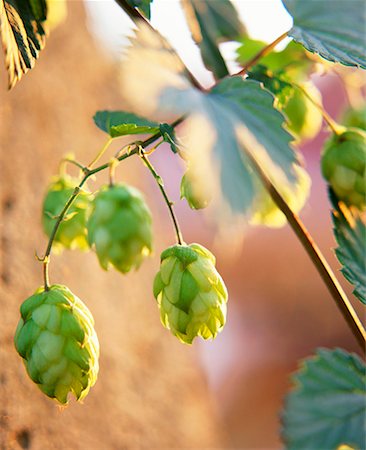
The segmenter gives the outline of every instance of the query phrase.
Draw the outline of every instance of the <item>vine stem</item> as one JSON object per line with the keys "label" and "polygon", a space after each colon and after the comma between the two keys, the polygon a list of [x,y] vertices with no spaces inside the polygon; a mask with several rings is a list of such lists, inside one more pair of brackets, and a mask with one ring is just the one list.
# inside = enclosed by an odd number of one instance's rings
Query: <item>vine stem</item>
{"label": "vine stem", "polygon": [[341,313],[348,324],[353,334],[364,351],[366,339],[366,332],[352,305],[346,295],[325,258],[304,225],[299,218],[291,209],[263,170],[250,150],[244,149],[245,153],[272,199],[286,217],[288,222],[315,266],[333,298],[336,302]]}
{"label": "vine stem", "polygon": [[[38,259],[43,262],[43,270],[44,286],[46,291],[49,290],[49,273],[48,269],[52,247],[56,234],[60,225],[72,204],[77,197],[83,186],[89,177],[99,172],[110,168],[110,162],[109,162],[92,169],[85,167],[82,168],[84,175],[78,186],[76,186],[73,193],[68,200],[61,212],[58,216],[50,236],[44,256]],[[137,144],[133,143],[130,146],[136,145],[132,150],[127,153],[125,153],[115,159],[120,162],[134,155],[139,154],[141,150],[147,147],[156,141],[162,136],[160,131],[145,140]],[[184,119],[184,117],[180,117],[170,124],[174,128],[180,124]],[[177,222],[173,212],[172,218],[174,222],[174,226],[177,227]]]}
{"label": "vine stem", "polygon": [[245,64],[241,70],[234,75],[233,76],[241,76],[245,75],[248,69],[254,65],[262,58],[268,54],[283,40],[288,36],[288,32],[285,32],[277,38],[272,42],[263,48],[251,59]]}
{"label": "vine stem", "polygon": [[139,154],[141,159],[146,166],[150,171],[156,181],[161,192],[168,207],[171,216],[175,231],[177,239],[178,244],[183,245],[183,239],[181,231],[176,217],[173,208],[173,202],[169,198],[165,190],[163,181],[159,174],[158,174],[146,155],[142,148]]}

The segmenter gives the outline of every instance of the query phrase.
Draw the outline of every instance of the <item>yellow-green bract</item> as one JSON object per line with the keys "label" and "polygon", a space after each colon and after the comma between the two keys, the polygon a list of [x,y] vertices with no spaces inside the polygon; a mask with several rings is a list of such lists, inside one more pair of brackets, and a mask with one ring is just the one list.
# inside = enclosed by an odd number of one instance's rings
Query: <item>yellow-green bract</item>
{"label": "yellow-green bract", "polygon": [[[69,209],[63,220],[60,224],[54,239],[54,246],[58,249],[62,248],[87,250],[89,247],[86,235],[86,227],[87,213],[91,198],[91,194],[81,190]],[[75,188],[78,184],[78,180],[68,176],[64,176],[55,177],[48,189],[43,205],[43,212],[42,221],[44,230],[48,237],[50,237],[58,217],[67,202],[73,193]]]}
{"label": "yellow-green bract", "polygon": [[208,206],[212,198],[211,192],[205,186],[203,182],[198,182],[195,178],[194,172],[190,169],[188,169],[182,178],[180,188],[180,198],[186,198],[187,202],[191,209],[202,209]]}
{"label": "yellow-green bract", "polygon": [[226,314],[228,294],[224,282],[215,267],[215,256],[201,245],[195,243],[188,245],[175,245],[165,250],[161,255],[161,267],[155,278],[153,290],[160,309],[160,315],[163,325],[167,328],[184,343],[190,344],[197,335],[205,339],[214,338],[223,329],[226,319]]}
{"label": "yellow-green bract", "polygon": [[323,176],[329,183],[338,198],[349,206],[354,206],[362,210],[366,208],[366,133],[362,130],[354,128],[349,128],[340,134],[332,136],[325,145],[322,157],[321,165]]}
{"label": "yellow-green bract", "polygon": [[138,268],[145,257],[151,253],[152,247],[152,232],[151,228],[152,220],[151,213],[141,193],[133,187],[122,184],[102,187],[95,198],[91,214],[87,225],[89,244],[94,246],[100,263],[103,269],[108,270],[109,263],[124,274],[134,267]]}
{"label": "yellow-green bract", "polygon": [[84,303],[65,286],[59,285],[52,285],[47,291],[42,286],[30,297],[22,303],[20,310],[21,314],[14,340],[16,349],[24,361],[29,376],[47,396],[57,399],[61,404],[67,404],[69,392],[74,394],[77,400],[81,400],[88,394],[89,390],[96,382],[98,371],[99,344],[95,330],[93,317]]}

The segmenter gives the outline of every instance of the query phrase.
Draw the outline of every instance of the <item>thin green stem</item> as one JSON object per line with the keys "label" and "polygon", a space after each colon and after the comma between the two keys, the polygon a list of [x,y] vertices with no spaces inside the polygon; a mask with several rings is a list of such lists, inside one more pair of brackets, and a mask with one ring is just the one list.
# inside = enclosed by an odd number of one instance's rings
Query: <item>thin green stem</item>
{"label": "thin green stem", "polygon": [[113,139],[111,138],[109,138],[97,154],[93,160],[89,163],[87,167],[88,169],[92,169],[93,165],[95,165],[97,161],[101,158],[106,151],[110,145]]}
{"label": "thin green stem", "polygon": [[353,334],[364,351],[366,339],[366,332],[357,314],[322,253],[314,241],[306,228],[299,218],[291,209],[261,167],[249,149],[244,149],[245,154],[249,159],[252,165],[274,202],[287,218],[288,222],[308,254],[336,303],[341,313],[348,324]]}
{"label": "thin green stem", "polygon": [[183,239],[181,231],[176,217],[173,208],[173,202],[169,198],[165,190],[163,181],[162,179],[153,166],[146,155],[142,148],[139,154],[141,159],[145,165],[150,171],[156,181],[166,203],[168,207],[172,220],[176,235],[178,244],[183,245]]}

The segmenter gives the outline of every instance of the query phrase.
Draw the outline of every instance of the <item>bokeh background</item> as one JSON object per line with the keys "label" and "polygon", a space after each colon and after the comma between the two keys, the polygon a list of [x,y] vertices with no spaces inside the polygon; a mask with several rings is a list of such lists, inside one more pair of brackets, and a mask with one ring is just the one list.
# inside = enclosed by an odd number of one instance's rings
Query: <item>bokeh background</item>
{"label": "bokeh background", "polygon": [[[159,253],[173,242],[174,235],[165,205],[154,182],[137,161],[129,160],[117,169],[117,178],[130,182],[144,191],[154,215],[155,254],[139,271],[125,276],[100,270],[94,255],[65,252],[51,262],[51,281],[67,284],[92,310],[101,344],[101,368],[98,382],[82,405],[73,402],[63,410],[41,394],[28,378],[12,343],[20,303],[41,284],[41,267],[34,257],[35,250],[41,255],[47,243],[40,226],[41,203],[46,186],[65,153],[73,152],[78,160],[88,163],[104,142],[104,135],[93,125],[92,116],[99,109],[123,109],[118,79],[118,65],[132,27],[131,22],[112,1],[68,1],[68,18],[52,33],[36,66],[13,91],[7,93],[5,69],[0,72],[0,193],[1,200],[0,301],[2,316],[0,330],[0,449],[63,449],[208,448],[281,449],[279,415],[285,394],[290,386],[290,375],[296,368],[300,359],[312,354],[317,347],[338,347],[357,352],[356,343],[316,271],[289,226],[276,230],[261,228],[244,228],[241,240],[234,240],[229,233],[218,235],[204,214],[191,211],[179,197],[179,182],[184,168],[179,160],[163,145],[152,157],[174,201],[186,242],[199,242],[215,252],[219,271],[226,282],[230,295],[227,326],[214,342],[195,342],[192,347],[182,345],[160,324],[158,311],[150,289],[159,261]],[[300,147],[313,181],[310,199],[300,215],[336,272],[339,267],[332,250],[334,246],[326,187],[321,177],[319,163],[322,145],[328,134],[325,127],[316,138]],[[153,0],[152,23],[167,37],[202,84],[209,86],[212,79],[203,67],[176,0]],[[236,0],[236,4],[251,37],[269,42],[290,28],[292,22],[279,0]],[[325,107],[336,120],[347,106],[347,95],[339,76],[329,73],[313,79],[321,91]],[[235,45],[223,43],[222,50],[231,61],[230,68],[235,71]],[[106,179],[103,173],[89,187],[94,190]],[[352,293],[349,285],[339,276],[347,292]]]}

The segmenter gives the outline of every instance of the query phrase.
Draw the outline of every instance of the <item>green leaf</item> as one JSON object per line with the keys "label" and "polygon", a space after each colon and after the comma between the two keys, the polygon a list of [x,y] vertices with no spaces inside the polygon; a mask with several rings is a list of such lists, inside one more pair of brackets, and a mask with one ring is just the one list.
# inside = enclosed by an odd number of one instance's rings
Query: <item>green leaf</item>
{"label": "green leaf", "polygon": [[311,52],[316,53],[328,60],[334,62],[339,62],[345,65],[366,68],[366,41],[365,37],[366,21],[366,10],[364,0],[337,0],[333,1],[325,0],[283,0],[284,4],[294,21],[293,28],[289,31],[289,35]]}
{"label": "green leaf", "polygon": [[45,32],[42,23],[46,15],[46,6],[43,0],[11,0],[0,0],[0,30],[3,47],[5,54],[5,59],[9,80],[9,90],[15,85],[27,71],[33,67],[41,49],[45,46]]}
{"label": "green leaf", "polygon": [[335,196],[330,190],[330,197],[333,207],[332,216],[334,227],[334,233],[338,246],[335,251],[339,261],[343,266],[341,270],[346,279],[354,286],[354,294],[362,303],[366,304],[366,272],[365,268],[366,254],[366,219],[365,214],[354,208],[349,208],[343,203],[338,201]]}
{"label": "green leaf", "polygon": [[[160,122],[171,121],[174,117],[188,116],[176,130],[177,135],[184,148],[185,156],[194,167],[199,181],[205,184],[205,189],[213,189],[213,206],[239,214],[249,212],[256,194],[256,186],[260,184],[242,148],[252,153],[278,187],[285,186],[291,191],[297,183],[297,155],[290,146],[291,136],[283,127],[285,117],[273,107],[274,96],[257,82],[239,77],[226,78],[215,86],[210,92],[204,92],[194,88],[185,75],[180,61],[165,39],[150,30],[143,25],[137,32],[122,64],[121,77],[124,99],[135,112]],[[149,83],[147,83],[142,71],[143,66],[149,66]]]}
{"label": "green leaf", "polygon": [[149,21],[151,17],[151,4],[153,0],[127,0],[127,4],[128,2],[132,7],[137,8]]}
{"label": "green leaf", "polygon": [[185,11],[188,24],[190,28],[193,39],[199,46],[204,63],[208,69],[212,71],[217,79],[221,78],[228,75],[228,70],[218,47],[219,42],[236,40],[247,32],[240,20],[237,12],[230,0],[210,1],[212,0],[183,0],[182,4]]}
{"label": "green leaf", "polygon": [[96,125],[103,131],[104,131],[114,138],[126,135],[143,134],[149,133],[154,134],[159,131],[159,124],[138,116],[132,113],[121,111],[98,111],[93,118]]}
{"label": "green leaf", "polygon": [[293,377],[294,389],[286,398],[284,411],[282,415],[283,427],[282,436],[288,450],[313,450],[317,449],[326,450],[336,450],[342,443],[354,448],[363,449],[365,444],[365,422],[366,388],[365,365],[358,356],[339,349],[332,350],[318,349],[315,357],[304,360],[299,370]]}
{"label": "green leaf", "polygon": [[171,149],[173,153],[177,153],[179,152],[177,140],[174,129],[173,127],[166,123],[162,123],[164,124],[160,124],[159,128],[164,141],[170,144]]}

